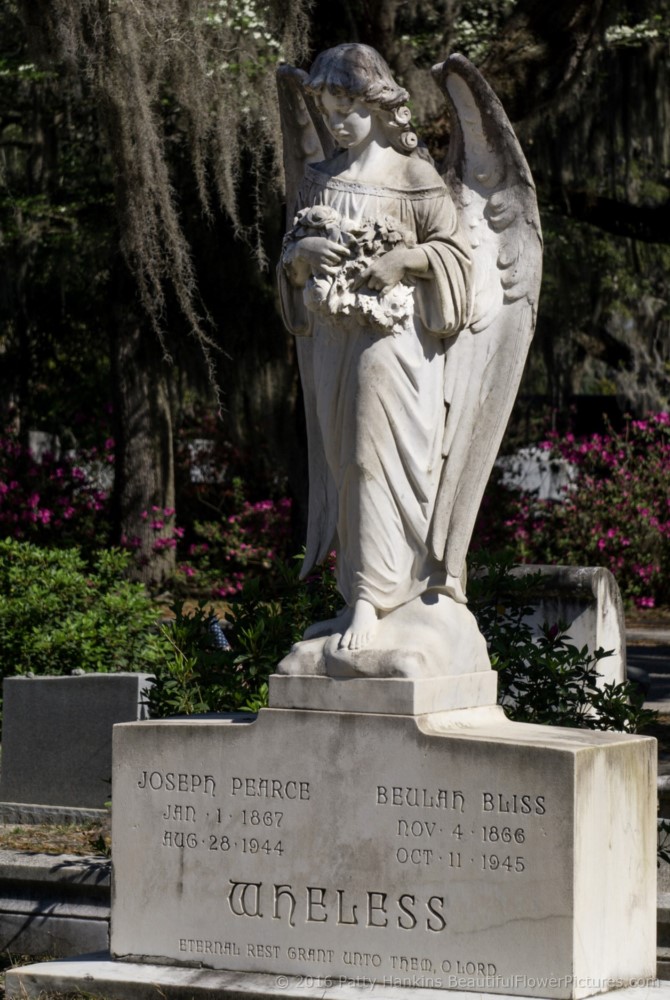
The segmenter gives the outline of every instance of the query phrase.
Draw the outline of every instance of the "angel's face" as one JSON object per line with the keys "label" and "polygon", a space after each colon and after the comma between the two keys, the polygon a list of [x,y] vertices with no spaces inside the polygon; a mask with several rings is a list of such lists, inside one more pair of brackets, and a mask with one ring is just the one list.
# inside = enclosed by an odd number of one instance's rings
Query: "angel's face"
{"label": "angel's face", "polygon": [[354,149],[376,135],[378,123],[370,109],[359,99],[340,92],[335,92],[325,89],[320,96],[320,102],[324,121],[329,131],[339,146],[345,149]]}

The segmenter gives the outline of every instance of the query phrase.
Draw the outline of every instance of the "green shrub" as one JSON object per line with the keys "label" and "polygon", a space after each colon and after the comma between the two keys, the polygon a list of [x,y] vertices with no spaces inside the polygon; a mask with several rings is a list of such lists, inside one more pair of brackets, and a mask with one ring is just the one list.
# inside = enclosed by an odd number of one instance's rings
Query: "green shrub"
{"label": "green shrub", "polygon": [[241,594],[229,608],[227,635],[231,649],[218,650],[210,628],[211,614],[203,604],[191,613],[186,613],[181,603],[174,606],[175,622],[163,626],[162,631],[171,647],[156,670],[156,682],[150,693],[150,709],[153,715],[163,717],[171,714],[213,711],[257,710],[267,704],[267,680],[293,643],[300,639],[306,627],[314,621],[330,617],[339,601],[331,565],[325,567],[303,582],[298,579],[299,561],[290,563],[274,562],[272,578],[246,578]]}
{"label": "green shrub", "polygon": [[613,652],[575,647],[561,622],[545,623],[540,636],[534,639],[531,628],[525,619],[532,611],[532,595],[536,590],[541,573],[517,577],[511,574],[512,556],[491,557],[479,552],[472,563],[468,592],[471,608],[486,639],[493,667],[499,672],[498,700],[505,708],[507,716],[516,721],[579,728],[636,732],[653,720],[655,713],[642,708],[643,694],[629,682],[599,685],[598,665]]}
{"label": "green shrub", "polygon": [[156,629],[157,612],[139,584],[130,583],[123,576],[130,556],[116,550],[99,551],[88,565],[77,549],[43,549],[28,543],[8,539],[0,542],[0,674],[4,676],[31,673],[42,675],[70,674],[74,670],[109,672],[130,671],[152,672],[159,659],[164,641]]}

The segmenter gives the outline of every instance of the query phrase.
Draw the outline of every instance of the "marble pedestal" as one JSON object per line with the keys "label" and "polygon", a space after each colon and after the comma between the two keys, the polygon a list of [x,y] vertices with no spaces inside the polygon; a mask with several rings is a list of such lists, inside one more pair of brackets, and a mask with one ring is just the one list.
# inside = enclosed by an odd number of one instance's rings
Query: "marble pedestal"
{"label": "marble pedestal", "polygon": [[258,714],[141,722],[115,727],[113,794],[114,875],[111,920],[111,960],[39,966],[7,974],[8,997],[38,995],[40,988],[83,989],[116,1000],[154,995],[176,996],[334,996],[421,997],[445,991],[572,999],[654,982],[655,970],[655,741],[650,738],[514,724],[494,705],[413,715],[406,706],[437,705],[446,696],[441,687],[404,680],[384,682],[385,702],[374,712],[341,708],[344,690],[374,696],[372,679],[284,678],[272,679],[272,700],[312,704],[310,708],[273,707]]}
{"label": "marble pedestal", "polygon": [[411,976],[430,987],[561,998],[583,997],[655,975],[655,743],[647,738],[513,724],[495,707],[420,716],[267,709],[254,722],[244,717],[149,722],[116,727],[114,761],[114,890],[110,950],[116,960],[172,964],[279,976],[366,980],[384,986]]}

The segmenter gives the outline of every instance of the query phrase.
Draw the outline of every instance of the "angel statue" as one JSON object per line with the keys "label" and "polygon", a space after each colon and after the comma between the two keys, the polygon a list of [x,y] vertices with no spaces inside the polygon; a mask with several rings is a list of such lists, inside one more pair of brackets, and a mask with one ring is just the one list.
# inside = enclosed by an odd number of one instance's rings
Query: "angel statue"
{"label": "angel statue", "polygon": [[289,222],[277,271],[285,325],[296,337],[307,419],[310,483],[308,536],[303,575],[335,549],[337,585],[346,605],[334,619],[311,626],[279,668],[284,673],[360,676],[427,677],[480,668],[464,665],[468,658],[489,662],[465,595],[465,560],[478,509],[515,398],[534,325],[541,261],[541,237],[534,190],[528,167],[500,103],[474,67],[458,54],[434,69],[451,105],[453,124],[446,169],[441,175],[411,129],[408,96],[377,52],[362,44],[343,44],[319,54],[309,74],[285,65],[278,72]]}

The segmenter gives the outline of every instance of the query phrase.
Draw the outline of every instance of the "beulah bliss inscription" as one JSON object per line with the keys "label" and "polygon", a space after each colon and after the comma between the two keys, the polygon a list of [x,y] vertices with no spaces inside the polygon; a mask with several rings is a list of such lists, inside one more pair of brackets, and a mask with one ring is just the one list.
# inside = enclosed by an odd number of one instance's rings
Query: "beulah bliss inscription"
{"label": "beulah bliss inscription", "polygon": [[[140,770],[135,781],[138,792],[156,799],[155,829],[158,849],[189,857],[218,859],[215,877],[225,937],[178,933],[177,954],[185,961],[238,966],[260,960],[272,968],[344,968],[373,973],[473,976],[487,980],[499,974],[495,960],[450,952],[451,890],[455,882],[473,879],[495,882],[532,877],[532,840],[546,835],[542,822],[547,813],[546,796],[517,790],[502,792],[491,787],[478,790],[372,783],[355,797],[372,809],[374,826],[380,831],[381,870],[369,872],[370,884],[338,884],[316,878],[299,882],[294,862],[301,832],[322,812],[324,791],[303,775],[290,778],[265,775],[195,773],[157,770]],[[358,947],[333,947],[332,930],[364,930],[366,940]],[[305,931],[317,932],[322,929],[323,945],[301,944]],[[439,940],[438,955],[417,954],[426,939]],[[386,933],[405,936],[407,948],[387,947]],[[352,830],[351,851],[360,837]]]}

